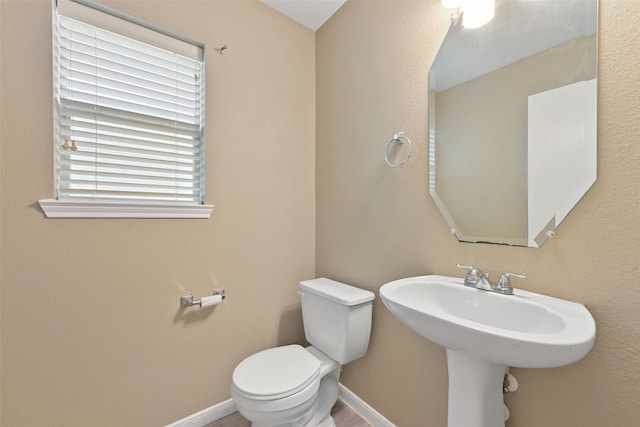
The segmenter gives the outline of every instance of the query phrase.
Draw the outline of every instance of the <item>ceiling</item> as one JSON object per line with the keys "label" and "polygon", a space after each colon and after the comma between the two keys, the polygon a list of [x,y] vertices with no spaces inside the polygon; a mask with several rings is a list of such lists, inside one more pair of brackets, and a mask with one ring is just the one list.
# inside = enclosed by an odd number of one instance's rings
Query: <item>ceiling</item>
{"label": "ceiling", "polygon": [[260,0],[260,1],[287,16],[293,19],[304,26],[314,31],[318,30],[347,0]]}

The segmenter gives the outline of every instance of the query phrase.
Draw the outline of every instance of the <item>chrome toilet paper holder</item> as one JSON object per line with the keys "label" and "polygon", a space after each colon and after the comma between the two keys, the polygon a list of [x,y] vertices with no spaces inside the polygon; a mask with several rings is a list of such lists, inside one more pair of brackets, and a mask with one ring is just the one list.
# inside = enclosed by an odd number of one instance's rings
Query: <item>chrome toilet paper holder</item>
{"label": "chrome toilet paper holder", "polygon": [[[194,298],[192,294],[188,294],[183,296],[180,298],[180,306],[183,307],[190,307],[196,305],[201,306],[202,302],[202,300],[200,300],[194,301]],[[214,297],[216,295],[220,295],[223,301],[225,298],[225,290],[223,289],[218,289],[213,292]]]}

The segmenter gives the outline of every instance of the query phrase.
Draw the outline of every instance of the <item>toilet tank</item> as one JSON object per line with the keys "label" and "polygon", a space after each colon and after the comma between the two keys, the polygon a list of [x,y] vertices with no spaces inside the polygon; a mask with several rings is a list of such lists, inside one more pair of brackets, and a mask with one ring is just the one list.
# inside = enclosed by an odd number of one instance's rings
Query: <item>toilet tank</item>
{"label": "toilet tank", "polygon": [[304,328],[307,341],[325,354],[341,364],[345,364],[363,356],[367,351],[370,337],[372,316],[372,302],[375,296],[372,292],[326,278],[319,278],[300,282],[300,291]]}

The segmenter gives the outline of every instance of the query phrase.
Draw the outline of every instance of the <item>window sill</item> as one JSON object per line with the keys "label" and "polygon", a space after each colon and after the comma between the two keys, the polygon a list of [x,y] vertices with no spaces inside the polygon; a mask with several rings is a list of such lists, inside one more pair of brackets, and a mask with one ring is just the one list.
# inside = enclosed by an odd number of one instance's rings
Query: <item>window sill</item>
{"label": "window sill", "polygon": [[214,205],[186,205],[151,203],[131,203],[115,202],[111,203],[97,202],[65,201],[50,199],[43,199],[38,201],[47,218],[198,218],[205,219],[209,218],[213,209]]}

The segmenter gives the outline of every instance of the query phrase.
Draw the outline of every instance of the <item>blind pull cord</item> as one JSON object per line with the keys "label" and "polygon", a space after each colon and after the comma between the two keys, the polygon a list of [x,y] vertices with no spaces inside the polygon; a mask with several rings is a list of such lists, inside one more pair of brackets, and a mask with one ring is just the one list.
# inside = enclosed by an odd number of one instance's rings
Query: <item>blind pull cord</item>
{"label": "blind pull cord", "polygon": [[63,149],[68,150],[70,149],[74,151],[78,151],[78,147],[75,140],[71,139],[71,144],[69,144],[70,139],[66,138],[64,143],[62,146]]}

